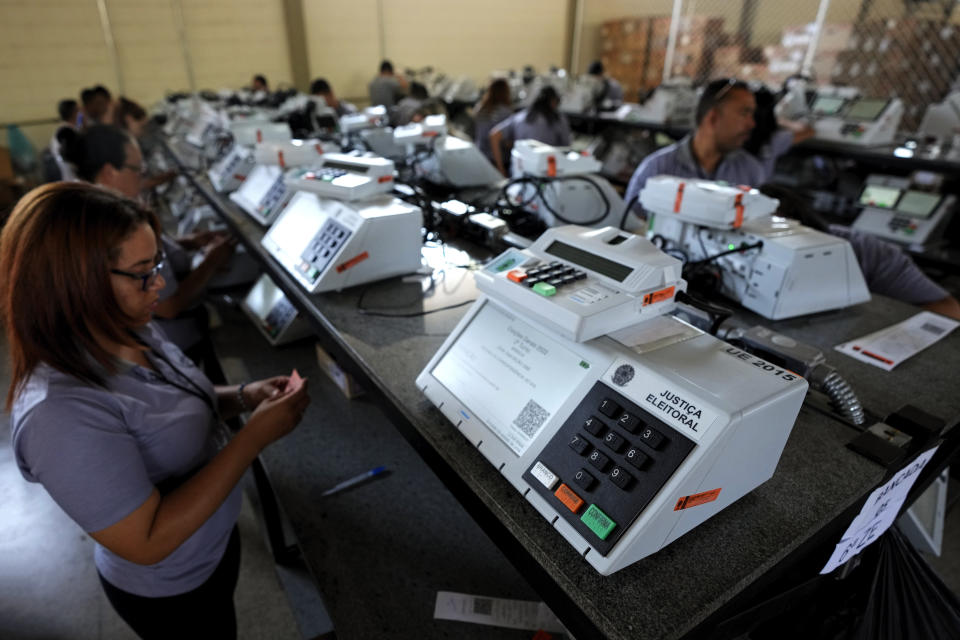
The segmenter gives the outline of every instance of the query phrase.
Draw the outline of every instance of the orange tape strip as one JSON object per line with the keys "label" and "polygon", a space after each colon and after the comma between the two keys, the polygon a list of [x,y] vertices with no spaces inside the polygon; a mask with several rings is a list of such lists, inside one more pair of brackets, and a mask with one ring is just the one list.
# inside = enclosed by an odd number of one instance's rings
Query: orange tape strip
{"label": "orange tape strip", "polygon": [[678,186],[673,213],[679,213],[680,211],[683,195],[685,187],[685,183],[681,182]]}
{"label": "orange tape strip", "polygon": [[282,150],[278,150],[277,152],[278,158],[278,163],[282,170],[285,168],[285,164],[284,155]]}
{"label": "orange tape strip", "polygon": [[557,173],[557,169],[556,158],[553,156],[548,156],[547,161],[547,173],[548,177],[556,177]]}
{"label": "orange tape strip", "polygon": [[683,497],[678,500],[674,508],[674,511],[678,511],[714,501],[716,500],[721,490],[720,488]]}
{"label": "orange tape strip", "polygon": [[735,211],[736,213],[733,228],[737,229],[742,225],[744,212],[744,207],[742,203],[743,193],[736,195],[735,202]]}
{"label": "orange tape strip", "polygon": [[669,287],[655,292],[646,294],[643,299],[643,306],[660,302],[665,300],[672,299],[675,289],[674,285]]}
{"label": "orange tape strip", "polygon": [[337,266],[336,271],[340,273],[344,271],[369,258],[369,254],[366,250],[364,252]]}

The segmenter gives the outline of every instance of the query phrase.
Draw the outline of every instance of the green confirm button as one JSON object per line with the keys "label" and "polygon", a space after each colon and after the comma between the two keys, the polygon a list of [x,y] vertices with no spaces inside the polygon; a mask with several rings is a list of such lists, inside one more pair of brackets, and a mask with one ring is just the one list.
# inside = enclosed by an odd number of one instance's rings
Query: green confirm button
{"label": "green confirm button", "polygon": [[532,290],[539,294],[543,296],[548,297],[555,295],[556,291],[555,286],[545,282],[539,282],[532,287]]}
{"label": "green confirm button", "polygon": [[600,509],[596,505],[592,504],[582,516],[581,520],[593,531],[596,536],[602,540],[606,539],[616,526],[615,522]]}

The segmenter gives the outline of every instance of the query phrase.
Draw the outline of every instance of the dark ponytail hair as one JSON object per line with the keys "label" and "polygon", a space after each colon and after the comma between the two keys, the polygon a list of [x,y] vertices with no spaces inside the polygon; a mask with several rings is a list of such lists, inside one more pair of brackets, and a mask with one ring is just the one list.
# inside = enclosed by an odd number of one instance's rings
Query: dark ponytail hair
{"label": "dark ponytail hair", "polygon": [[528,108],[526,117],[525,119],[532,122],[538,117],[542,118],[549,124],[553,124],[559,120],[559,115],[557,109],[553,105],[554,100],[559,102],[560,97],[556,90],[553,86],[548,85],[541,88],[532,105]]}
{"label": "dark ponytail hair", "polygon": [[94,182],[101,169],[108,163],[119,170],[126,164],[126,145],[134,142],[128,132],[111,125],[95,125],[79,132],[73,129],[64,127],[58,134],[58,139],[61,144],[61,156],[74,166],[78,177],[87,182]]}

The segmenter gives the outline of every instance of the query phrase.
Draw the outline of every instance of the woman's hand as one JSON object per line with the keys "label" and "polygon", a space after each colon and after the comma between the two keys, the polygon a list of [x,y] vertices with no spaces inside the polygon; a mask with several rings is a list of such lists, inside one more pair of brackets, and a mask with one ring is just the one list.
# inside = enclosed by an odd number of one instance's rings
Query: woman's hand
{"label": "woman's hand", "polygon": [[265,379],[247,383],[243,388],[243,401],[246,408],[250,411],[254,411],[263,401],[274,397],[280,394],[286,386],[289,379],[287,376],[277,376]]}
{"label": "woman's hand", "polygon": [[175,239],[179,244],[186,249],[191,250],[198,250],[212,243],[213,241],[228,237],[230,235],[223,231],[211,231],[207,230],[179,236]]}
{"label": "woman's hand", "polygon": [[302,384],[297,390],[285,393],[281,391],[260,401],[256,409],[252,414],[241,432],[248,432],[255,440],[261,450],[271,443],[290,432],[299,424],[310,401],[307,391],[307,380],[303,379]]}

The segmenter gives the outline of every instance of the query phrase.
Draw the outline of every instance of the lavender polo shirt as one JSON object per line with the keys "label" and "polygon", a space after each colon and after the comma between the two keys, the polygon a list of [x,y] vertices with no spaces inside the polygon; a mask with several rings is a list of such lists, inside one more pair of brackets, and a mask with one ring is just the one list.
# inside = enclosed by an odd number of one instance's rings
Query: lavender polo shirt
{"label": "lavender polo shirt", "polygon": [[832,224],[828,228],[829,233],[849,241],[858,261],[868,287],[871,292],[912,304],[921,305],[943,300],[950,295],[948,291],[926,276],[914,262],[900,247],[869,234],[857,231],[845,226]]}
{"label": "lavender polo shirt", "polygon": [[532,139],[552,146],[569,146],[571,142],[571,133],[569,124],[564,114],[558,114],[558,119],[552,123],[547,122],[544,118],[537,116],[528,117],[529,112],[525,110],[513,115],[494,127],[492,131],[502,132],[509,143],[517,140]]}
{"label": "lavender polo shirt", "polygon": [[[156,372],[127,362],[117,374],[107,377],[106,388],[92,386],[42,364],[35,369],[15,401],[11,416],[13,448],[18,466],[26,480],[41,483],[56,502],[86,532],[96,532],[117,523],[142,505],[159,483],[175,483],[209,461],[217,450],[215,435],[216,421],[206,401],[163,380],[161,376],[191,390],[191,381],[215,403],[214,386],[177,347],[164,339],[152,323],[139,332],[142,338],[174,366],[148,352],[148,357]],[[98,544],[95,549],[95,566],[108,582],[129,593],[150,597],[174,596],[197,588],[211,575],[221,559],[242,505],[239,484],[211,517],[169,556],[154,565],[139,565],[125,560]]]}
{"label": "lavender polo shirt", "polygon": [[635,200],[649,177],[660,175],[671,175],[683,178],[696,178],[723,181],[736,185],[759,186],[765,182],[766,175],[763,166],[754,156],[745,150],[739,149],[729,152],[723,157],[713,174],[707,174],[694,158],[691,148],[692,136],[688,135],[676,143],[663,148],[646,157],[637,168],[631,178],[626,191],[625,200],[632,205],[634,211],[641,211],[639,204]]}
{"label": "lavender polo shirt", "polygon": [[475,109],[475,143],[478,149],[489,159],[493,161],[492,153],[489,136],[492,129],[501,122],[513,115],[513,110],[509,107],[505,105],[497,105],[488,113],[479,111],[479,103]]}

